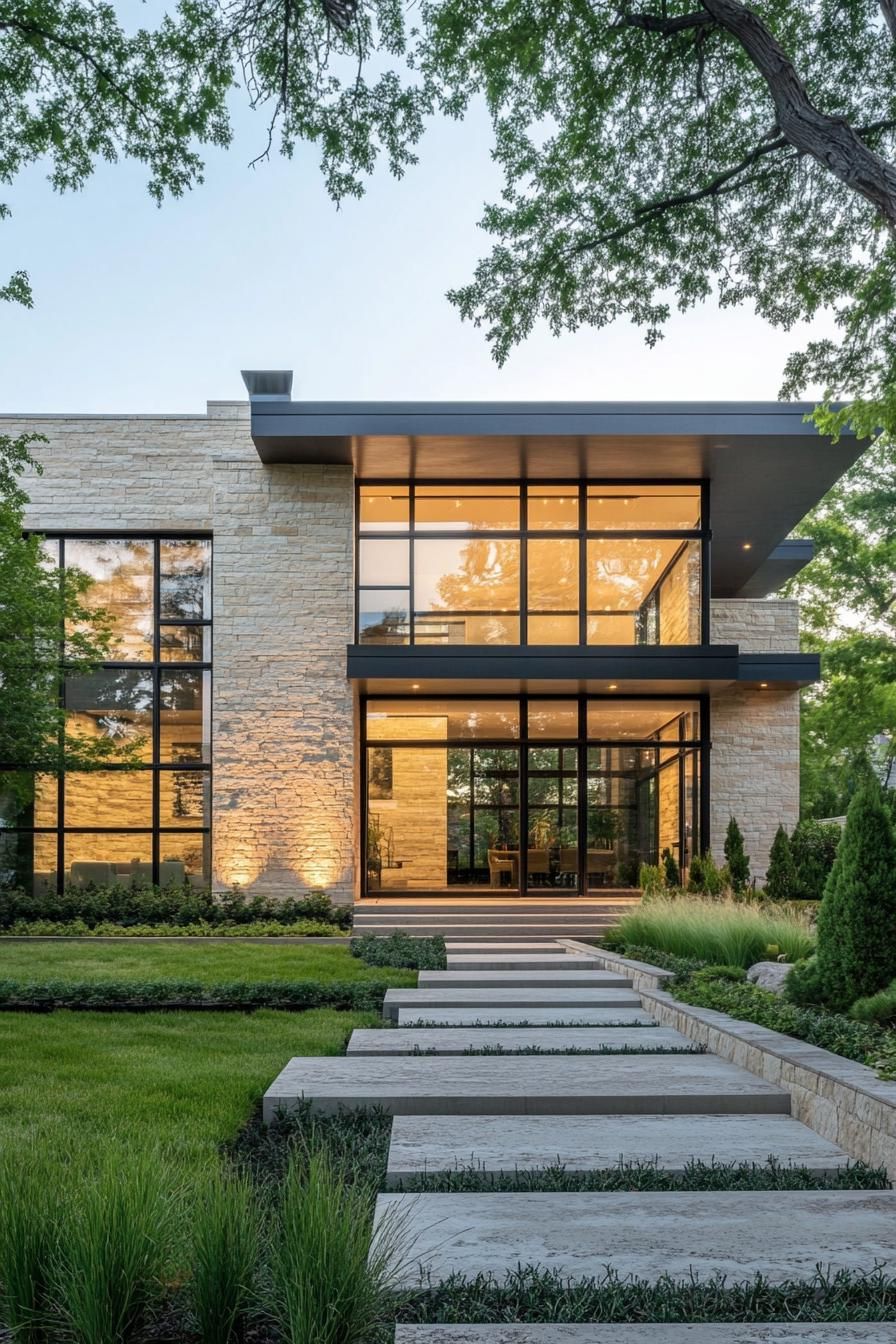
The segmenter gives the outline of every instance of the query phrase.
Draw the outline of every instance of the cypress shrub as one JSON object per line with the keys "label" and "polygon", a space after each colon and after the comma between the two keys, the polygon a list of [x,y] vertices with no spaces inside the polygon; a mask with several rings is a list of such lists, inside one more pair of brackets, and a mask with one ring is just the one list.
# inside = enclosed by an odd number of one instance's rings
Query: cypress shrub
{"label": "cypress shrub", "polygon": [[845,1010],[858,998],[869,996],[886,987],[896,975],[896,840],[888,811],[884,805],[879,785],[870,782],[858,790],[849,806],[844,832],[819,911],[817,945],[819,978],[829,1003],[836,1009]]}
{"label": "cypress shrub", "polygon": [[732,888],[735,893],[741,893],[748,887],[750,880],[750,870],[749,857],[745,853],[743,836],[736,818],[732,815],[729,820],[724,845],[724,854]]}
{"label": "cypress shrub", "polygon": [[797,890],[797,872],[789,836],[783,825],[779,825],[770,851],[768,871],[766,877],[766,891],[771,900],[791,900],[796,898]]}
{"label": "cypress shrub", "polygon": [[791,848],[796,871],[796,888],[795,895],[797,899],[821,901],[826,881],[834,862],[841,835],[840,827],[836,824],[826,824],[813,820],[803,820],[798,823],[791,837]]}
{"label": "cypress shrub", "polygon": [[681,875],[679,865],[675,856],[670,849],[666,849],[663,854],[663,860],[665,884],[669,889],[675,889],[681,887]]}

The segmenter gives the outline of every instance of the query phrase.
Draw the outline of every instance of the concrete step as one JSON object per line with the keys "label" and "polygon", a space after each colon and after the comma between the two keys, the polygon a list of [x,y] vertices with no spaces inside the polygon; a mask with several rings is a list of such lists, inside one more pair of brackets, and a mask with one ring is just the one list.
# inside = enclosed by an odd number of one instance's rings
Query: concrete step
{"label": "concrete step", "polygon": [[859,1323],[808,1324],[773,1323],[769,1324],[609,1324],[398,1325],[394,1344],[896,1344],[896,1323],[863,1322]]}
{"label": "concrete step", "polygon": [[474,955],[479,952],[492,952],[499,955],[506,955],[517,952],[529,955],[544,953],[550,955],[572,954],[571,950],[566,948],[555,940],[528,940],[510,941],[494,939],[479,941],[468,939],[459,940],[446,938],[446,951],[451,956],[462,954]]}
{"label": "concrete step", "polygon": [[618,1051],[626,1049],[643,1053],[695,1049],[693,1042],[673,1028],[610,1027],[553,1028],[547,1026],[528,1028],[451,1027],[439,1028],[355,1029],[347,1046],[347,1055],[401,1055],[425,1053],[456,1056],[485,1048],[518,1054],[528,1050],[557,1051]]}
{"label": "concrete step", "polygon": [[891,1277],[896,1271],[896,1192],[843,1191],[722,1192],[499,1194],[384,1194],[377,1199],[377,1222],[398,1216],[413,1257],[398,1270],[402,1286],[419,1286],[423,1272],[434,1286],[453,1274],[469,1277],[488,1272],[500,1279],[521,1265],[545,1266],[568,1280],[603,1276],[606,1270],[654,1282],[666,1275],[678,1281],[722,1275],[730,1286],[752,1282],[758,1273],[773,1283],[814,1278],[819,1264],[831,1275],[841,1269],[865,1274],[874,1267]]}
{"label": "concrete step", "polygon": [[563,971],[584,970],[599,971],[603,969],[598,960],[585,954],[561,951],[554,954],[544,954],[496,952],[492,954],[486,952],[464,953],[447,951],[447,970],[452,971],[534,971],[559,970]]}
{"label": "concrete step", "polygon": [[427,987],[402,989],[389,988],[384,996],[383,1013],[385,1018],[395,1021],[398,1010],[403,1007],[428,1011],[432,1014],[445,1007],[492,1009],[511,1006],[518,1007],[576,1007],[641,1008],[640,996],[629,988],[559,987],[555,988],[524,986],[513,988],[488,987],[479,989],[459,986],[454,988]]}
{"label": "concrete step", "polygon": [[578,987],[624,989],[631,989],[631,980],[617,973],[604,970],[595,959],[583,958],[584,965],[580,966],[574,958],[568,967],[556,967],[546,970],[458,970],[450,969],[443,971],[425,970],[418,973],[419,989],[490,988],[574,988]]}
{"label": "concrete step", "polygon": [[305,1097],[317,1111],[332,1113],[343,1107],[381,1106],[393,1114],[500,1114],[789,1113],[790,1100],[788,1092],[712,1055],[665,1055],[661,1071],[652,1056],[608,1055],[597,1060],[589,1056],[373,1056],[293,1058],[264,1094],[264,1122],[270,1122],[281,1107],[287,1109]]}
{"label": "concrete step", "polygon": [[663,1170],[681,1172],[690,1161],[765,1164],[772,1155],[784,1165],[804,1166],[815,1172],[829,1173],[849,1162],[847,1154],[789,1115],[670,1115],[648,1114],[623,1116],[396,1116],[393,1122],[387,1179],[389,1187],[416,1175],[473,1166],[486,1173],[522,1171],[561,1165],[572,1171],[594,1171],[612,1168],[621,1163],[657,1163]]}
{"label": "concrete step", "polygon": [[417,937],[467,937],[481,939],[492,938],[497,942],[512,937],[524,938],[528,935],[552,935],[557,937],[587,939],[598,939],[618,922],[565,924],[555,921],[547,922],[542,926],[501,922],[488,926],[453,926],[442,921],[420,924],[399,921],[374,926],[354,924],[353,933],[358,936],[365,934],[386,937],[398,932]]}
{"label": "concrete step", "polygon": [[399,1008],[397,1022],[399,1027],[422,1027],[433,1021],[439,1026],[456,1027],[507,1025],[562,1028],[557,1024],[611,1028],[618,1028],[640,1024],[645,1027],[656,1025],[654,1019],[640,1007],[600,1008],[580,1008],[575,1006],[547,1008],[510,1005],[493,1009],[444,1007],[428,1008]]}

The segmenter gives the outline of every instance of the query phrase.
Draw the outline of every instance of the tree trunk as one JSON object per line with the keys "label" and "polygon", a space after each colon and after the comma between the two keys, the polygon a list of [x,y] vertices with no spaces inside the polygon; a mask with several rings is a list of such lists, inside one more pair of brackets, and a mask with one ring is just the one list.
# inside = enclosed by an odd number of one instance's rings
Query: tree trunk
{"label": "tree trunk", "polygon": [[[702,0],[703,7],[719,25],[737,39],[766,82],[774,103],[781,132],[796,149],[812,157],[852,190],[861,195],[876,207],[892,231],[896,234],[896,166],[871,150],[845,120],[824,114],[815,107],[791,60],[761,19],[738,0]],[[896,24],[896,0],[881,0],[885,15]]]}
{"label": "tree trunk", "polygon": [[896,0],[879,0],[880,7],[891,34],[896,43]]}

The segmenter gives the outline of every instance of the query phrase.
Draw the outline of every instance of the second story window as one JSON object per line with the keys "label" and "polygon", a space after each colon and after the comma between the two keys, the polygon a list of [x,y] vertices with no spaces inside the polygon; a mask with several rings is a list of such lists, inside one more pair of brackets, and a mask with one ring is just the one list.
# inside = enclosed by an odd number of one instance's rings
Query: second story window
{"label": "second story window", "polygon": [[358,561],[357,638],[360,643],[402,645],[694,645],[702,643],[701,599],[705,576],[706,519],[703,506],[705,491],[699,482],[632,484],[619,483],[437,484],[371,482],[358,485]]}

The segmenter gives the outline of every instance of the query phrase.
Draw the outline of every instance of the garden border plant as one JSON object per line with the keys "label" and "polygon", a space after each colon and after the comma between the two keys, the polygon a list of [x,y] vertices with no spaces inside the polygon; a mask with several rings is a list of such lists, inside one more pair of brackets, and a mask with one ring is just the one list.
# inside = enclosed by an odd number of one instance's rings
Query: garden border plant
{"label": "garden border plant", "polygon": [[323,1007],[366,1012],[381,1010],[388,984],[382,981],[264,981],[211,984],[184,980],[106,980],[84,981],[59,979],[40,982],[4,978],[0,983],[0,1011],[46,1012],[61,1009],[95,1011],[251,1011],[264,1008],[297,1011]]}

